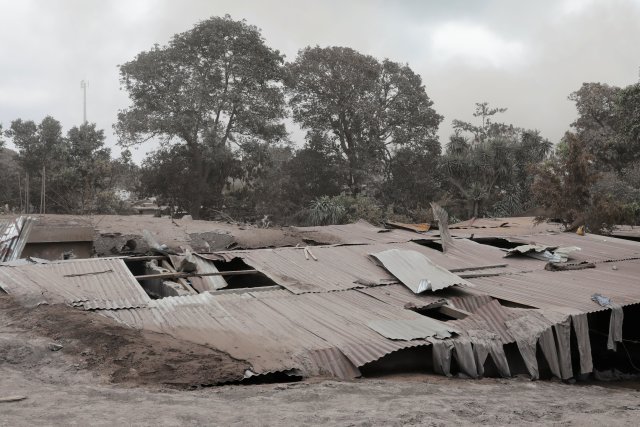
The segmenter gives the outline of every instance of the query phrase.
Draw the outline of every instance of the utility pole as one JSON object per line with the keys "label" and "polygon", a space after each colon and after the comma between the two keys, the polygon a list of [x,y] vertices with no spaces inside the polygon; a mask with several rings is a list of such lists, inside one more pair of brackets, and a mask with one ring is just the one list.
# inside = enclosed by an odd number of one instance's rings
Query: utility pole
{"label": "utility pole", "polygon": [[87,89],[89,82],[82,79],[81,84],[81,88],[83,91],[83,124],[87,124],[87,112],[86,105]]}

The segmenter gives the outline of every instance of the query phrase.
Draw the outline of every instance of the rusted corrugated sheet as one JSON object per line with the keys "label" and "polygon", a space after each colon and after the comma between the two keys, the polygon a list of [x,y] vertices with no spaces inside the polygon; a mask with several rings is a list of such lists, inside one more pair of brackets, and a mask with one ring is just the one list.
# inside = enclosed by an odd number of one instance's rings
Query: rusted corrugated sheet
{"label": "rusted corrugated sheet", "polygon": [[[430,344],[424,340],[406,341],[393,341],[376,332],[367,324],[377,321],[397,321],[422,319],[421,315],[405,309],[392,306],[356,291],[334,293],[295,295],[281,291],[268,292],[257,292],[253,295],[230,294],[218,295],[207,293],[184,297],[171,297],[153,301],[145,308],[105,312],[108,316],[133,327],[144,328],[171,334],[183,339],[214,346],[232,355],[250,361],[253,372],[260,373],[298,369],[306,372],[330,372],[346,379],[358,375],[357,368],[400,349]],[[315,366],[309,366],[309,360],[315,361]]]}
{"label": "rusted corrugated sheet", "polygon": [[[293,228],[309,240],[320,241],[320,243],[364,244],[383,243],[401,243],[424,238],[424,237],[411,231],[396,229],[391,230],[376,227],[363,220],[352,224],[320,226],[314,227],[295,227]],[[323,240],[322,236],[331,236],[329,243]]]}
{"label": "rusted corrugated sheet", "polygon": [[388,304],[394,306],[401,308],[424,308],[432,306],[436,306],[444,304],[447,300],[443,295],[425,294],[416,294],[402,285],[396,283],[391,285],[381,286],[358,289],[357,291],[363,293]]}
{"label": "rusted corrugated sheet", "polygon": [[640,241],[640,226],[618,225],[611,233],[614,237],[618,237],[632,239]]}
{"label": "rusted corrugated sheet", "polygon": [[492,301],[494,299],[488,295],[465,295],[463,296],[447,296],[447,299],[450,304],[458,308],[468,312],[472,313],[476,312],[478,308]]}
{"label": "rusted corrugated sheet", "polygon": [[63,261],[40,264],[13,266],[0,266],[0,285],[5,291],[18,297],[31,298],[39,296],[48,302],[64,302],[90,310],[97,309],[115,309],[137,307],[144,307],[151,301],[121,259],[107,258]]}
{"label": "rusted corrugated sheet", "polygon": [[514,238],[508,239],[514,242],[526,244],[536,243],[540,245],[551,246],[566,247],[575,246],[580,248],[580,251],[570,252],[570,259],[578,261],[599,262],[618,260],[636,259],[640,259],[640,242],[631,241],[608,236],[604,236],[589,234],[582,236],[575,233],[562,233],[553,235],[539,235],[521,238]]}
{"label": "rusted corrugated sheet", "polygon": [[421,293],[427,291],[437,291],[454,285],[464,287],[473,285],[469,282],[465,280],[434,263],[422,253],[412,250],[389,249],[384,251],[369,254],[376,259],[392,274],[415,293]]}
{"label": "rusted corrugated sheet", "polygon": [[461,222],[449,226],[452,235],[467,238],[472,234],[476,237],[502,237],[521,236],[559,233],[563,232],[563,228],[561,224],[544,222],[540,223],[536,223],[534,217],[514,217],[510,218],[479,218]]}
{"label": "rusted corrugated sheet", "polygon": [[5,262],[19,259],[29,237],[33,224],[33,219],[30,217],[21,216],[15,219],[4,220],[0,221],[0,262]]}
{"label": "rusted corrugated sheet", "polygon": [[436,264],[447,269],[472,269],[464,273],[473,272],[473,268],[507,264],[507,266],[481,270],[485,274],[503,274],[544,268],[544,262],[528,258],[504,259],[504,252],[499,249],[463,239],[456,239],[453,245],[446,254],[414,242],[364,245],[322,246],[311,247],[311,251],[318,260],[306,257],[303,248],[284,248],[218,252],[214,254],[201,254],[204,258],[229,261],[235,258],[239,258],[280,285],[295,293],[308,293],[338,291],[397,282],[397,279],[383,268],[378,266],[370,259],[369,254],[391,249],[410,250],[419,252]]}
{"label": "rusted corrugated sheet", "polygon": [[496,300],[491,300],[485,304],[481,305],[469,316],[463,319],[448,322],[458,329],[466,331],[477,330],[482,330],[494,333],[504,344],[514,342],[513,337],[509,334],[507,325],[504,323],[508,320],[525,314],[516,312],[511,309],[504,307]]}
{"label": "rusted corrugated sheet", "polygon": [[614,302],[623,305],[632,304],[640,301],[640,288],[638,282],[640,275],[640,260],[615,262],[615,266],[610,263],[598,264],[595,269],[552,272],[543,270],[532,272],[492,277],[473,278],[469,280],[476,285],[475,289],[469,291],[487,294],[493,297],[537,308],[548,309],[564,312],[567,308],[584,312],[599,311],[605,309],[591,300],[591,296],[595,293],[599,293],[608,297]]}
{"label": "rusted corrugated sheet", "polygon": [[[190,278],[192,285],[198,292],[211,291],[226,288],[228,285],[223,276],[206,276],[204,277],[194,277]],[[219,271],[211,261],[203,258],[196,254],[193,255],[197,266],[197,273],[214,273]]]}
{"label": "rusted corrugated sheet", "polygon": [[459,331],[452,325],[424,316],[409,320],[405,319],[399,320],[381,320],[369,322],[368,326],[385,337],[394,340],[402,340],[409,341],[417,339],[425,339],[431,337],[436,337],[442,339],[451,337],[451,333],[458,333]]}

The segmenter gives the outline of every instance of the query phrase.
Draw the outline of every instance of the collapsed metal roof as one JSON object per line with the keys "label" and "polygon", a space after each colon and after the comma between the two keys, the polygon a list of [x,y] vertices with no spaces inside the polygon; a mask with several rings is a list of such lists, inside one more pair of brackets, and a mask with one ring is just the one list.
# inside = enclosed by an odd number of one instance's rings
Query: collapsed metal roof
{"label": "collapsed metal roof", "polygon": [[[330,374],[344,379],[360,375],[360,369],[386,356],[412,348],[431,348],[435,371],[450,375],[453,358],[461,372],[471,376],[483,375],[485,362],[491,357],[501,375],[508,376],[513,368],[505,354],[504,344],[515,343],[532,378],[539,376],[536,348],[538,344],[553,374],[564,379],[573,375],[571,355],[572,328],[580,353],[580,373],[593,370],[586,313],[640,303],[640,243],[606,237],[565,233],[508,237],[512,242],[559,246],[578,246],[582,250],[570,254],[569,262],[589,261],[597,265],[589,270],[545,271],[546,262],[526,257],[506,257],[503,249],[456,237],[446,254],[431,242],[426,247],[403,235],[385,233],[363,222],[350,226],[337,226],[354,244],[219,252],[200,255],[213,273],[218,270],[209,260],[225,263],[238,258],[285,289],[223,291],[213,284],[199,294],[150,300],[121,259],[74,260],[31,265],[24,262],[0,266],[0,289],[30,302],[65,303],[105,315],[131,327],[149,329],[213,347],[250,362],[254,374],[294,370],[304,375]],[[432,273],[434,268],[448,278],[457,277],[452,283],[438,277],[431,289],[419,294],[413,292],[416,282]],[[429,272],[403,257],[408,253],[428,259]],[[591,299],[596,292],[607,297],[613,304],[604,307]],[[380,267],[368,255],[393,254]],[[445,322],[429,315],[436,312],[455,317]],[[463,280],[475,287],[439,286],[445,284],[458,284]],[[419,237],[423,235],[397,230]]]}
{"label": "collapsed metal roof", "polygon": [[0,267],[0,288],[6,292],[31,303],[67,303],[87,310],[106,309],[116,309],[146,306],[151,300],[144,291],[121,259],[107,258],[103,259],[88,259],[14,265],[8,264]]}

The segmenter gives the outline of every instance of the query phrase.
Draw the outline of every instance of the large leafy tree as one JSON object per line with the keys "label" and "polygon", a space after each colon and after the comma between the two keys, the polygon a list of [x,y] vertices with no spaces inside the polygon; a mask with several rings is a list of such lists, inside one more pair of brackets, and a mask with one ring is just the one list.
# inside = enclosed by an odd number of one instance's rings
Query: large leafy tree
{"label": "large leafy tree", "polygon": [[584,83],[581,88],[570,95],[569,99],[575,102],[578,117],[572,124],[579,139],[584,143],[585,147],[594,157],[600,170],[613,170],[619,172],[632,163],[640,160],[640,84],[635,84],[622,88],[600,83]]}
{"label": "large leafy tree", "polygon": [[353,193],[360,192],[368,179],[389,171],[387,162],[398,147],[416,146],[437,156],[441,152],[436,133],[442,117],[435,112],[420,77],[407,66],[389,60],[379,61],[375,58],[344,47],[308,47],[300,51],[295,61],[288,66],[288,84],[294,120],[312,135],[322,135],[327,143],[339,150],[348,165],[348,185]]}
{"label": "large leafy tree", "polygon": [[[30,206],[26,207],[28,211],[39,206],[41,195],[43,173],[47,176],[49,189],[48,194],[57,191],[54,176],[64,163],[66,147],[60,122],[48,115],[39,123],[29,120],[19,119],[12,121],[5,134],[13,142],[19,153],[17,159],[23,173],[29,175],[28,188],[22,188],[21,192],[29,195]],[[21,185],[25,187],[26,179],[21,179]]]}
{"label": "large leafy tree", "polygon": [[105,139],[103,130],[97,129],[95,124],[86,123],[78,127],[71,128],[67,133],[66,167],[62,170],[62,177],[65,181],[65,187],[67,195],[64,199],[70,204],[68,208],[72,211],[82,213],[96,212],[98,208],[98,201],[103,191],[109,190],[112,162],[110,156],[111,152],[109,148],[104,147]]}
{"label": "large leafy tree", "polygon": [[104,147],[105,139],[104,132],[96,128],[95,124],[85,124],[72,128],[63,136],[61,123],[48,115],[38,125],[34,121],[17,119],[13,121],[5,133],[12,141],[18,150],[17,159],[22,173],[29,174],[29,195],[30,203],[29,210],[38,210],[44,181],[46,211],[61,213],[85,213],[105,211],[99,199],[112,198],[112,162],[109,149]]}
{"label": "large leafy tree", "polygon": [[180,150],[189,166],[190,183],[183,190],[190,200],[188,211],[197,218],[207,193],[219,193],[224,185],[224,179],[212,186],[211,179],[216,173],[216,163],[210,161],[221,149],[234,143],[238,146],[255,141],[270,142],[285,139],[286,133],[281,120],[284,115],[284,98],[281,83],[282,54],[266,46],[258,28],[227,17],[215,17],[199,23],[191,30],[175,35],[166,46],[155,46],[120,67],[122,85],[129,95],[133,105],[119,113],[116,128],[122,144],[135,144],[157,137],[168,144],[179,144],[185,147]]}
{"label": "large leafy tree", "polygon": [[474,115],[479,118],[479,124],[454,120],[453,125],[455,132],[451,137],[441,161],[441,168],[446,187],[458,208],[455,213],[460,215],[477,217],[483,214],[495,214],[503,216],[515,215],[530,207],[529,189],[532,179],[529,173],[530,166],[539,162],[545,158],[552,148],[551,142],[544,138],[536,131],[523,129],[495,121],[494,116],[507,110],[503,108],[490,108],[487,103],[478,103]]}

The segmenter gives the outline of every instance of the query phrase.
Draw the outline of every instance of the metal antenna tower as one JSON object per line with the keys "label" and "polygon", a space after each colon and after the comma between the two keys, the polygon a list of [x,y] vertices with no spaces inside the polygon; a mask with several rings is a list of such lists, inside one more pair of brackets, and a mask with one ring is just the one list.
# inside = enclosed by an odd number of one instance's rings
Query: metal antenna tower
{"label": "metal antenna tower", "polygon": [[81,88],[83,91],[83,124],[87,124],[87,111],[86,106],[87,88],[90,82],[83,80],[81,82]]}

